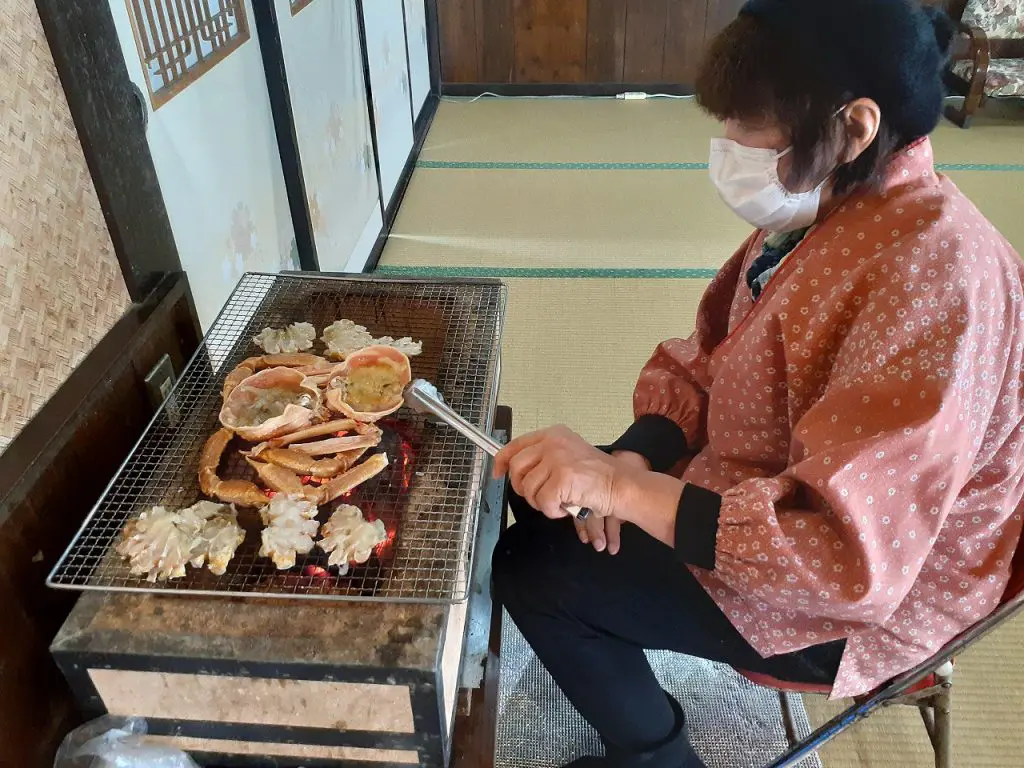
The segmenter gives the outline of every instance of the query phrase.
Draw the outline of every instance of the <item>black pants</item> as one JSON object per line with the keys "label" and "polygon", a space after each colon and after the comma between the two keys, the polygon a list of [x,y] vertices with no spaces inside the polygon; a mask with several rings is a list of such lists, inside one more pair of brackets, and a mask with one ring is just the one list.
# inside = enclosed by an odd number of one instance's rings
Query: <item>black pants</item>
{"label": "black pants", "polygon": [[620,552],[613,556],[580,543],[571,520],[550,521],[514,494],[510,502],[516,521],[500,539],[493,556],[493,591],[564,693],[607,744],[626,750],[642,750],[667,737],[674,725],[674,714],[644,655],[644,649],[671,650],[794,682],[833,683],[844,644],[843,640],[764,660],[741,636],[686,567],[675,559],[672,550],[632,525],[623,525]]}

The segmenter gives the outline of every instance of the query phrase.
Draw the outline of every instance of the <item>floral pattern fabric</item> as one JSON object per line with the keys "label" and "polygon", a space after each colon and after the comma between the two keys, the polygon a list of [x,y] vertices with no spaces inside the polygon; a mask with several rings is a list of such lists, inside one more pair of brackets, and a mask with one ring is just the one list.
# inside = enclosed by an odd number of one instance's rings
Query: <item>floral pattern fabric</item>
{"label": "floral pattern fabric", "polygon": [[[1024,97],[1024,59],[995,59],[990,62],[984,90],[988,97]],[[974,68],[972,61],[957,61],[953,67],[953,72],[966,80],[972,79]]]}
{"label": "floral pattern fabric", "polygon": [[962,18],[964,23],[968,25],[981,28],[990,38],[1007,39],[1017,39],[1024,38],[1024,0],[970,0],[966,7]]}
{"label": "floral pattern fabric", "polygon": [[805,237],[754,302],[742,276],[761,250],[764,233],[756,233],[722,269],[701,300],[694,336],[662,342],[641,375],[634,396],[635,415],[657,414],[675,420],[696,452],[681,477],[687,482],[723,494],[713,571],[694,567],[694,575],[746,640],[765,657],[843,638],[848,641],[831,696],[861,695],[922,661],[995,609],[1007,585],[1011,560],[1021,536],[1024,489],[1024,266],[1009,244],[948,179],[934,172],[931,144],[925,138],[902,152],[890,166],[883,190],[850,198]]}

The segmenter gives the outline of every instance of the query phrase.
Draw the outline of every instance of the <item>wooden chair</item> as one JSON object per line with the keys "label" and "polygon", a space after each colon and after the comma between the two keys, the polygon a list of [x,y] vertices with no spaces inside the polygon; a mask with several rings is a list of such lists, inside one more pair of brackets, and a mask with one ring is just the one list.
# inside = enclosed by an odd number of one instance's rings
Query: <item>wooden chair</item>
{"label": "wooden chair", "polygon": [[946,79],[950,93],[965,97],[960,108],[948,107],[945,116],[963,128],[968,128],[974,115],[988,98],[1024,98],[1024,0],[952,0],[947,6],[948,13],[959,25],[963,43],[956,48]]}
{"label": "wooden chair", "polygon": [[952,714],[951,705],[954,657],[990,631],[1009,620],[1024,608],[1024,540],[1018,544],[1012,563],[1010,579],[999,605],[994,612],[952,640],[932,657],[865,696],[856,698],[851,706],[802,740],[797,740],[795,723],[789,706],[788,693],[829,693],[828,686],[808,686],[788,683],[765,676],[736,670],[756,684],[778,690],[790,750],[765,768],[789,768],[796,765],[840,733],[880,708],[896,704],[914,705],[919,708],[934,750],[936,768],[952,768]]}

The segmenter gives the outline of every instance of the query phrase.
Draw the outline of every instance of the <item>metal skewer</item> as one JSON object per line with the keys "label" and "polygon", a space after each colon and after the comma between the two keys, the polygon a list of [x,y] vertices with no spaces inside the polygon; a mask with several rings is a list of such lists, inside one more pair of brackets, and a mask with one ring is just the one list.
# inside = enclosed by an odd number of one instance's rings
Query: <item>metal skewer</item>
{"label": "metal skewer", "polygon": [[[422,379],[417,379],[410,382],[404,390],[405,401],[414,411],[432,415],[457,431],[491,456],[495,456],[503,446],[464,418],[445,403],[443,397],[434,385]],[[562,505],[562,509],[574,518],[583,521],[590,515],[590,509],[572,505]]]}

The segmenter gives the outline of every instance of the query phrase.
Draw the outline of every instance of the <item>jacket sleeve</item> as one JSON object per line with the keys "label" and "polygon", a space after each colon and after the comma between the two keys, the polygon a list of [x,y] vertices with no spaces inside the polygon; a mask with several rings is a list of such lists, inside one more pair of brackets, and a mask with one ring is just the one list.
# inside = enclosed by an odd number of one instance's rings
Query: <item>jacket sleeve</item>
{"label": "jacket sleeve", "polygon": [[773,607],[864,625],[884,623],[908,594],[971,472],[975,435],[965,415],[981,407],[974,384],[984,380],[970,349],[973,339],[964,296],[937,300],[948,309],[936,314],[947,319],[932,326],[901,320],[898,334],[887,334],[888,325],[879,326],[875,312],[862,312],[839,348],[824,392],[794,423],[789,468],[777,476],[747,480],[721,496],[693,485],[685,485],[676,520],[676,552],[685,563],[709,569],[740,594],[751,594]]}
{"label": "jacket sleeve", "polygon": [[644,455],[655,472],[666,472],[678,463],[687,453],[699,450],[705,443],[706,392],[711,382],[708,367],[709,355],[728,334],[729,315],[740,281],[743,265],[755,239],[753,235],[723,267],[709,285],[699,304],[694,333],[688,339],[674,338],[662,342],[642,370],[633,394],[634,422],[608,449],[630,451]]}

